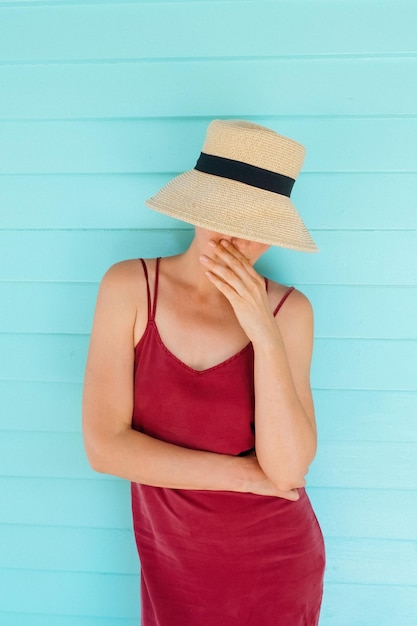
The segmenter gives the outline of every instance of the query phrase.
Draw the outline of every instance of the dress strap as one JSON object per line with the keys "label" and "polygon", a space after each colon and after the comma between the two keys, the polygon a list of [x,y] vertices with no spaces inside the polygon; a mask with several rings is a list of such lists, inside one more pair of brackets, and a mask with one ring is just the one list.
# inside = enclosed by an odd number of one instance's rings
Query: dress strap
{"label": "dress strap", "polygon": [[158,289],[159,279],[159,270],[161,257],[156,258],[155,278],[154,285],[153,304],[152,308],[151,319],[154,320],[155,318],[157,302]]}
{"label": "dress strap", "polygon": [[140,260],[142,264],[145,277],[146,281],[147,293],[148,316],[148,321],[149,321],[151,314],[151,301],[150,292],[149,279],[147,267],[145,262],[144,259],[140,258]]}
{"label": "dress strap", "polygon": [[285,293],[276,307],[273,313],[274,317],[275,317],[282,306],[288,297],[295,288],[292,285]]}
{"label": "dress strap", "polygon": [[156,264],[154,284],[154,292],[152,301],[149,281],[149,275],[146,263],[145,263],[144,259],[140,258],[142,264],[145,277],[146,281],[147,294],[148,314],[148,321],[154,320],[156,311],[157,298],[159,277],[159,273],[160,257],[156,258]]}

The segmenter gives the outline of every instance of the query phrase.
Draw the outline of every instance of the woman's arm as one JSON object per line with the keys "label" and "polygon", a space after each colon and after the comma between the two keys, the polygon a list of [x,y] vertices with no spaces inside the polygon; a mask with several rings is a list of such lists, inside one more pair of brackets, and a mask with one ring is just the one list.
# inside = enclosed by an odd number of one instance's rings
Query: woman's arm
{"label": "woman's arm", "polygon": [[281,309],[278,320],[268,329],[264,337],[260,335],[254,342],[255,360],[255,409],[256,449],[259,462],[268,477],[281,489],[288,489],[305,484],[305,476],[316,452],[317,440],[313,403],[310,385],[310,370],[313,342],[313,315],[310,303],[302,293],[294,290],[286,302],[286,306]]}
{"label": "woman's arm", "polygon": [[137,262],[124,262],[111,267],[104,277],[99,290],[86,369],[83,397],[83,434],[87,456],[92,467],[96,470],[148,485],[171,488],[203,490],[222,490],[257,493],[261,495],[273,495],[293,500],[298,498],[296,491],[279,491],[265,475],[254,457],[238,457],[192,450],[160,441],[132,429],[134,352],[133,331],[135,324],[144,330],[147,318],[146,288],[142,272]]}
{"label": "woman's arm", "polygon": [[208,277],[229,300],[242,327],[253,344],[255,356],[254,380],[255,384],[255,407],[256,453],[260,466],[271,481],[280,489],[286,490],[304,486],[306,473],[316,451],[316,430],[309,378],[313,339],[313,317],[310,303],[304,295],[297,291],[293,292],[280,313],[280,324],[272,314],[266,292],[263,278],[258,275],[249,261],[228,241],[213,246],[213,258],[201,260],[209,269]]}

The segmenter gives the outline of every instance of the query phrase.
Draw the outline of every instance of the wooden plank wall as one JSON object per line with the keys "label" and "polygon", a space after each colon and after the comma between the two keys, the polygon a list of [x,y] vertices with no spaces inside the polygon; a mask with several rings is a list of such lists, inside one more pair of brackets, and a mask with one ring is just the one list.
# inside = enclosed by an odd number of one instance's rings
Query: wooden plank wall
{"label": "wooden plank wall", "polygon": [[190,240],[190,228],[147,210],[142,201],[176,173],[194,166],[210,118],[239,117],[263,123],[307,146],[306,164],[294,191],[295,202],[322,250],[318,256],[279,250],[269,251],[259,265],[262,272],[304,290],[315,306],[317,335],[313,375],[320,439],[319,453],[309,475],[309,491],[326,538],[328,563],[321,626],[411,626],[417,623],[417,457],[416,382],[417,112],[416,5],[413,0],[171,1],[163,2],[57,1],[2,2],[0,8],[0,407],[0,622],[8,626],[130,626],[138,623],[138,564],[131,531],[128,483],[91,472],[84,457],[80,429],[81,384],[98,281],[109,265],[123,258],[171,254]]}

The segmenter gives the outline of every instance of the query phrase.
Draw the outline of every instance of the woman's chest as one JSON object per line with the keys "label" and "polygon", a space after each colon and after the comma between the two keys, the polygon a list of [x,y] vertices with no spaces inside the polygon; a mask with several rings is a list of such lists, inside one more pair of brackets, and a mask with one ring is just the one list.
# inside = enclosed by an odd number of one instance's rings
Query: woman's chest
{"label": "woman's chest", "polygon": [[165,441],[187,447],[229,454],[238,454],[252,448],[254,444],[254,395],[253,372],[253,352],[251,344],[225,361],[202,371],[194,370],[168,351],[156,333],[152,328],[137,349],[134,394],[133,428]]}

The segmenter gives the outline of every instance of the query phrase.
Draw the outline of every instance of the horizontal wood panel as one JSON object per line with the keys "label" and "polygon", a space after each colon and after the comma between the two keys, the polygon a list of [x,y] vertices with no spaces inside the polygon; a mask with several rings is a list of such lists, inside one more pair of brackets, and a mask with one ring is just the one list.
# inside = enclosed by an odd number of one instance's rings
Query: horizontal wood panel
{"label": "horizontal wood panel", "polygon": [[[414,287],[378,287],[347,285],[300,285],[299,289],[309,297],[313,305],[315,313],[315,335],[319,338],[340,338],[417,339],[417,299]],[[46,333],[81,334],[90,333],[98,287],[97,283],[0,282],[0,301],[5,304],[0,310],[0,327],[3,333]]]}
{"label": "horizontal wood panel", "polygon": [[[401,442],[334,442],[322,441],[316,459],[310,469],[307,483],[313,487],[329,487],[395,489],[406,484],[409,489],[417,489],[417,475],[416,471],[417,444]],[[24,476],[83,479],[112,480],[105,474],[97,474],[90,468],[86,458],[80,433],[43,433],[3,431],[0,443],[0,471],[3,476],[20,477]]]}
{"label": "horizontal wood panel", "polygon": [[[2,137],[2,150],[0,154],[0,174],[45,174],[162,173],[183,171],[193,168],[202,146],[208,124],[214,115],[223,116],[222,111],[212,112],[205,118],[192,119],[96,120],[72,121],[0,121],[0,133]],[[267,117],[260,115],[249,120],[267,126],[302,143],[307,149],[304,172],[417,172],[417,166],[417,117],[387,118],[333,118]],[[241,117],[241,106],[239,96],[234,104],[233,117]]]}
{"label": "horizontal wood panel", "polygon": [[395,623],[411,626],[415,620],[417,612],[417,595],[415,586],[385,585],[357,585],[328,583],[325,588],[324,597],[320,621],[320,626],[391,626]]}
{"label": "horizontal wood panel", "polygon": [[79,382],[83,381],[88,347],[88,340],[87,336],[39,335],[0,335],[0,352],[8,355],[7,361],[0,362],[0,377],[5,380],[21,380],[47,382]]}
{"label": "horizontal wood panel", "polygon": [[[132,532],[97,529],[14,526],[3,526],[1,530],[4,543],[0,551],[0,556],[3,568],[39,571],[91,572],[111,574],[136,575],[139,571],[139,562]],[[365,539],[328,538],[326,542],[326,582],[358,584],[390,584],[417,585],[417,564],[415,543],[408,541]]]}
{"label": "horizontal wood panel", "polygon": [[416,228],[417,222],[414,199],[417,195],[417,175],[413,173],[348,173],[344,174],[332,173],[321,174],[305,172],[301,174],[291,196],[295,205],[302,214],[309,227],[317,229],[389,229]]}
{"label": "horizontal wood panel", "polygon": [[[342,389],[416,391],[415,371],[413,367],[416,358],[417,342],[413,341],[316,339],[312,373],[312,386],[323,389]],[[0,335],[0,351],[8,356],[7,362],[0,362],[0,380],[20,380],[49,382],[81,382],[83,378],[88,347],[88,337],[75,335]]]}
{"label": "horizontal wood panel", "polygon": [[2,282],[0,286],[0,299],[5,305],[0,311],[0,328],[5,332],[84,334],[90,334],[98,288],[98,283],[44,283],[28,282]]}
{"label": "horizontal wood panel", "polygon": [[[2,61],[70,60],[163,57],[205,57],[322,54],[369,54],[415,52],[415,33],[412,26],[415,15],[413,2],[401,0],[397,2],[385,0],[383,10],[379,10],[377,24],[375,20],[375,3],[369,0],[358,3],[346,2],[309,2],[305,0],[294,3],[282,2],[166,2],[162,11],[160,2],[118,3],[103,3],[69,6],[57,6],[52,12],[49,7],[25,10],[2,7],[3,34],[0,55]],[[210,23],[210,37],[205,28]],[[156,38],[158,32],[164,35]]]}
{"label": "horizontal wood panel", "polygon": [[417,498],[417,492],[407,488],[407,482],[389,490],[381,488],[376,488],[371,490],[363,488],[320,488],[307,486],[307,490],[327,543],[329,537],[342,539],[346,538],[369,539],[387,539],[411,541],[415,541],[417,537],[417,508],[410,505]]}
{"label": "horizontal wood panel", "polygon": [[138,619],[119,619],[115,617],[106,618],[104,617],[89,617],[78,615],[48,615],[44,613],[39,614],[0,612],[0,620],[5,619],[4,623],[8,626],[57,626],[58,622],[60,626],[138,626]]}
{"label": "horizontal wood panel", "polygon": [[139,619],[139,580],[137,575],[119,575],[72,572],[44,572],[13,570],[0,570],[0,587],[2,591],[0,602],[0,611],[11,612],[23,611],[29,613],[37,613],[73,615],[105,617],[115,616],[119,618]]}
{"label": "horizontal wood panel", "polygon": [[413,478],[416,472],[417,444],[413,443],[409,444],[392,442],[385,443],[375,442],[330,442],[324,441],[319,444],[317,456],[310,468],[307,478],[307,484],[312,486],[375,489],[397,489],[405,486],[409,489],[417,490],[417,478]]}
{"label": "horizontal wood panel", "polygon": [[342,538],[338,539],[329,539],[326,544],[327,550],[326,582],[334,582],[355,584],[404,585],[417,585],[417,547],[416,542],[406,541],[397,541]]}
{"label": "horizontal wood panel", "polygon": [[313,389],[319,434],[319,441],[329,440],[360,441],[417,441],[417,392],[329,390]]}
{"label": "horizontal wood panel", "polygon": [[[177,231],[135,231],[131,230],[107,231],[0,231],[0,281],[53,281],[98,282],[112,263],[131,258],[175,255],[186,248],[192,239],[192,230],[186,229]],[[417,244],[417,231],[399,231],[393,236],[389,231],[361,231],[339,232],[311,231],[321,251],[317,254],[307,254],[281,248],[270,248],[257,264],[258,271],[284,284],[314,284],[411,285],[416,285],[417,277],[414,269]],[[387,262],[387,250],[389,250],[389,262]]]}
{"label": "horizontal wood panel", "polygon": [[0,523],[15,524],[29,524],[117,528],[131,528],[130,484],[126,481],[119,479],[102,480],[96,475],[91,480],[56,479],[52,478],[38,479],[29,476],[25,477],[0,477],[0,485],[4,506],[0,507]]}
{"label": "horizontal wood panel", "polygon": [[108,118],[214,116],[235,116],[237,110],[242,117],[258,115],[329,115],[414,115],[417,90],[413,81],[408,80],[409,76],[417,73],[417,57],[388,59],[328,59],[239,59],[204,62],[163,60],[159,62],[49,65],[0,66],[0,83],[8,84],[8,88],[0,102],[0,119]]}
{"label": "horizontal wood panel", "polygon": [[[2,176],[0,188],[0,204],[8,209],[0,215],[0,229],[43,229],[160,228],[174,229],[184,227],[182,222],[148,209],[144,204],[144,200],[169,181],[174,174],[105,175],[56,175],[44,176],[28,175]],[[417,229],[417,213],[413,200],[417,195],[417,174],[397,173],[329,173],[323,174],[302,172],[292,193],[292,198],[310,229]]]}
{"label": "horizontal wood panel", "polygon": [[110,574],[130,574],[137,575],[139,571],[139,561],[133,533],[133,530],[121,529],[78,528],[45,526],[23,526],[1,525],[2,544],[0,548],[0,561],[3,568],[46,571],[91,572]]}
{"label": "horizontal wood panel", "polygon": [[[317,231],[311,230],[312,235],[319,247],[319,254],[297,254],[288,249],[273,247],[266,252],[257,264],[259,271],[282,283],[306,285],[311,284],[365,285],[369,286],[384,285],[415,285],[417,281],[414,269],[417,231],[399,231],[394,234],[388,231],[363,231],[349,232]],[[389,262],[386,258],[389,249]]]}
{"label": "horizontal wood panel", "polygon": [[28,431],[18,433],[6,432],[2,433],[0,445],[1,454],[0,471],[3,476],[19,476],[86,479],[107,480],[108,476],[104,474],[98,474],[91,469],[86,457],[80,433],[37,433]]}
{"label": "horizontal wood panel", "polygon": [[417,341],[349,340],[322,340],[318,339],[315,343],[312,371],[312,386],[320,388],[372,390],[393,390],[416,391],[415,367],[417,352]]}
{"label": "horizontal wood panel", "polygon": [[[9,264],[8,268],[0,266],[0,280],[47,281],[65,281],[98,282],[113,263],[130,258],[162,256],[176,254],[190,244],[192,237],[191,229],[172,231],[62,231],[0,232],[0,261]],[[25,250],[25,258],[21,257]]]}
{"label": "horizontal wood panel", "polygon": [[[3,205],[8,207],[8,211],[0,215],[0,228],[21,229],[53,229],[138,228],[183,228],[184,224],[177,220],[148,209],[144,204],[145,199],[149,197],[159,188],[166,184],[172,176],[168,174],[122,174],[116,175],[107,174],[103,175],[23,175],[1,176],[0,200]],[[409,177],[410,185],[415,178],[414,174]],[[404,198],[404,206],[408,204],[408,198]],[[399,175],[401,180],[404,175]]]}
{"label": "horizontal wood panel", "polygon": [[[413,392],[313,389],[320,441],[394,441],[417,442],[417,393]],[[80,412],[82,387],[80,383],[18,381],[0,381],[0,393],[5,409],[0,414],[0,430],[22,431],[81,432],[81,419]]]}
{"label": "horizontal wood panel", "polygon": [[314,309],[315,325],[315,333],[316,337],[366,338],[417,339],[417,328],[413,320],[417,319],[417,300],[415,287],[380,287],[368,285],[358,286],[350,285],[299,285],[299,289],[305,293],[312,303]]}
{"label": "horizontal wood panel", "polygon": [[0,381],[0,395],[4,409],[0,412],[0,430],[13,430],[77,432],[81,432],[81,408],[82,386],[81,382],[75,383],[63,383],[20,381]]}

